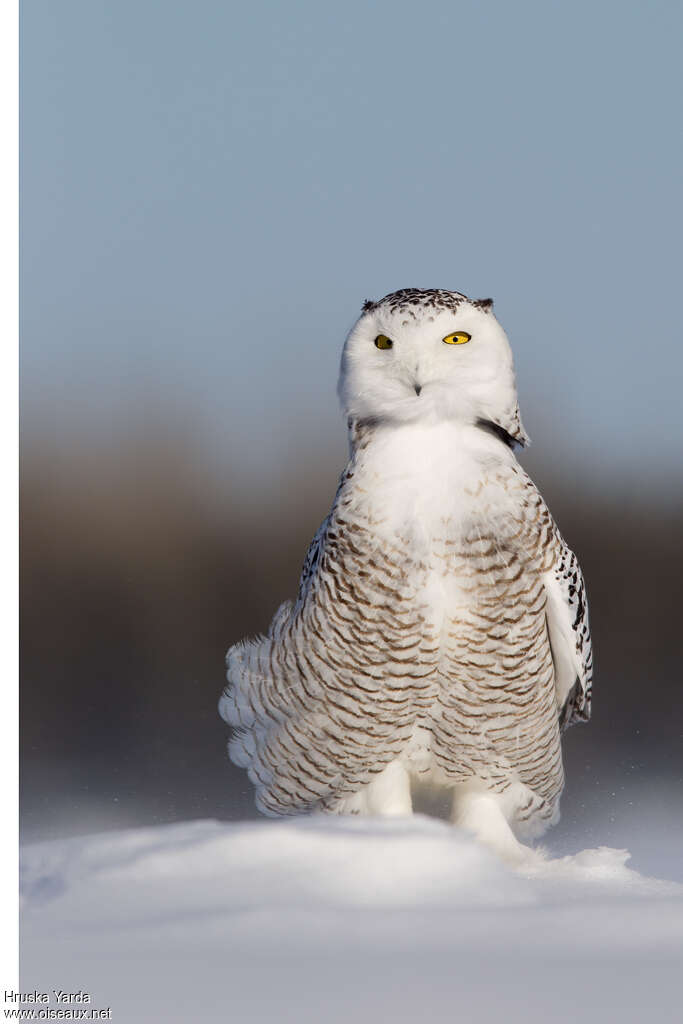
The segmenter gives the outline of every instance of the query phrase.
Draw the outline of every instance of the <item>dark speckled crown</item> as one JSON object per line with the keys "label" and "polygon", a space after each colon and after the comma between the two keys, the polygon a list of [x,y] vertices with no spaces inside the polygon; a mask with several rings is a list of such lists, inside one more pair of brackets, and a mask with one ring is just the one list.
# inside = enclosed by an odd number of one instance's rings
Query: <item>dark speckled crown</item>
{"label": "dark speckled crown", "polygon": [[421,311],[433,310],[439,312],[449,310],[455,312],[464,303],[469,303],[485,312],[490,312],[493,307],[493,300],[489,298],[485,299],[471,300],[462,293],[440,289],[424,289],[408,288],[389,293],[377,302],[368,299],[363,303],[362,313],[370,312],[381,306],[386,307],[393,313],[400,313],[415,312],[416,307]]}

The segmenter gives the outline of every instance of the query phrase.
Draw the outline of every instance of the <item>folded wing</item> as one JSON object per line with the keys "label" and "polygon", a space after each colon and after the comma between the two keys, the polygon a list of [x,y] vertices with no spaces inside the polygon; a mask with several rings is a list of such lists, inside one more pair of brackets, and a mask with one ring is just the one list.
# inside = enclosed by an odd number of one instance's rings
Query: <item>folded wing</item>
{"label": "folded wing", "polygon": [[592,648],[588,617],[586,590],[580,567],[574,553],[561,541],[557,559],[552,569],[543,576],[547,598],[546,615],[555,671],[556,694],[560,726],[563,730],[578,721],[588,721],[591,711],[592,677]]}

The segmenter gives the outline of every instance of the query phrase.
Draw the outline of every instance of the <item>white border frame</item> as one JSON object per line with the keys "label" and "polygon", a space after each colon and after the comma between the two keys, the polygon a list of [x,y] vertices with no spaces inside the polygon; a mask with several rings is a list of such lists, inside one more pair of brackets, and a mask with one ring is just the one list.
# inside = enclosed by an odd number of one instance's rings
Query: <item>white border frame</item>
{"label": "white border frame", "polygon": [[3,909],[0,919],[0,961],[2,968],[0,984],[4,988],[17,988],[19,983],[18,960],[18,22],[18,0],[6,0],[0,6],[0,126],[0,321],[2,325],[2,372],[0,376],[0,434],[3,452],[2,495],[0,502],[0,524],[2,535],[2,610],[0,616],[4,670],[0,741],[2,809],[2,841],[0,845],[0,904]]}

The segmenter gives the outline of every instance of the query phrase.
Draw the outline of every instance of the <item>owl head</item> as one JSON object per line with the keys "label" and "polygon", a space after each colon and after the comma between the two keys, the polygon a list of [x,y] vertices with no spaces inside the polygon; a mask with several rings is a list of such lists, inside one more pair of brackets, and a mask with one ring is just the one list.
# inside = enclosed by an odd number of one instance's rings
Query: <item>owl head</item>
{"label": "owl head", "polygon": [[461,293],[443,290],[405,289],[391,293],[378,302],[366,301],[359,318],[347,337],[342,356],[338,393],[349,423],[404,423],[445,420],[468,424],[482,423],[497,430],[508,443],[529,443],[519,415],[512,354],[506,335],[493,314],[493,300],[471,300]]}

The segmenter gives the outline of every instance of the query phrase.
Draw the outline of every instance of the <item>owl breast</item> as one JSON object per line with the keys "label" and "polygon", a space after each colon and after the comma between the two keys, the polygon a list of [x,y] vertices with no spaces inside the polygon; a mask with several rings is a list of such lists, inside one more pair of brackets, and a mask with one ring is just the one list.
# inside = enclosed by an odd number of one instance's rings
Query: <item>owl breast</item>
{"label": "owl breast", "polygon": [[[380,585],[365,614],[385,621],[388,637],[409,611],[416,624],[406,633],[415,672],[419,677],[419,691],[408,678],[403,691],[412,694],[413,724],[402,754],[412,773],[435,782],[458,783],[477,778],[498,793],[517,783],[528,789],[528,814],[551,816],[563,782],[552,656],[547,634],[543,574],[553,562],[554,528],[544,505],[507,448],[476,428],[435,427],[397,429],[359,453],[347,502],[339,504],[366,544],[366,586]],[[395,655],[390,644],[385,653],[389,663]]]}

